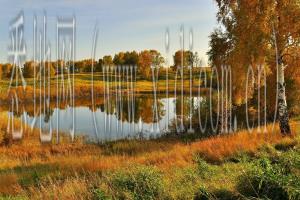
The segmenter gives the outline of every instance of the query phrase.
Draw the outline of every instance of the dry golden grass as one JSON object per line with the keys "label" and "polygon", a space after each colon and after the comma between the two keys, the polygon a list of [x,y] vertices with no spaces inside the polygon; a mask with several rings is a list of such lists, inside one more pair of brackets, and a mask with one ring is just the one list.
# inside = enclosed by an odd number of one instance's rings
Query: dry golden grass
{"label": "dry golden grass", "polygon": [[78,177],[73,177],[75,178],[69,178],[62,182],[57,181],[55,182],[49,179],[49,183],[44,185],[40,185],[40,190],[35,190],[37,189],[33,187],[30,189],[32,194],[31,199],[80,199],[84,200],[87,199],[91,199],[91,193],[87,190],[89,189],[88,187],[89,183],[85,180]]}
{"label": "dry golden grass", "polygon": [[2,176],[1,174],[0,185],[0,194],[9,195],[14,195],[20,193],[22,190],[19,184],[18,183],[18,179],[16,174],[3,174]]}
{"label": "dry golden grass", "polygon": [[[28,84],[25,89],[21,86],[13,87],[8,91],[8,80],[4,81],[0,84],[3,86],[0,90],[0,100],[9,104],[13,95],[17,94],[19,102],[32,102],[34,98],[34,87],[31,79],[29,79]],[[74,91],[75,95],[77,99],[83,98],[92,97],[92,85],[94,90],[94,96],[104,95],[104,86],[108,87],[108,83],[105,83],[101,80],[95,80],[93,86],[90,77],[86,79],[79,76],[75,78]],[[152,81],[146,80],[138,80],[135,85],[134,91],[139,94],[144,94],[153,93],[153,85]],[[56,83],[56,79],[52,78],[53,79],[50,86],[50,93],[49,97],[54,100],[59,96],[64,94],[60,93],[61,89],[60,87],[58,91],[56,87],[61,86],[61,82]],[[181,92],[181,81],[169,80],[168,86],[168,90],[171,95],[176,90],[178,93]],[[160,80],[157,84],[157,93],[164,93],[166,90],[166,80]],[[35,94],[37,99],[39,99],[41,94],[42,99],[45,96],[44,91],[40,89],[40,85],[36,85]],[[184,80],[184,91],[182,92],[189,94],[190,90],[190,80]],[[109,83],[110,92],[112,93],[116,92],[116,87],[119,83],[113,81]],[[192,87],[192,91],[194,94],[198,94],[198,87],[201,81],[195,79],[193,84],[197,87]],[[131,89],[129,84],[125,82],[122,82],[122,92],[127,93],[127,91]],[[203,92],[207,92],[209,90],[206,88],[202,88]],[[65,85],[65,96],[67,91],[67,85]]]}
{"label": "dry golden grass", "polygon": [[[226,158],[234,155],[240,152],[246,152],[253,153],[260,147],[267,144],[276,144],[287,139],[281,135],[279,130],[276,125],[272,132],[273,126],[267,126],[267,133],[258,132],[257,129],[250,133],[247,131],[240,131],[240,132],[224,136],[219,136],[197,142],[191,145],[192,151],[195,151],[208,160],[215,162],[222,161]],[[292,127],[295,133],[295,128],[296,124],[293,123]]]}
{"label": "dry golden grass", "polygon": [[[60,145],[46,145],[40,144],[38,137],[38,130],[34,130],[33,133],[26,133],[22,141],[17,143],[12,142],[9,147],[2,146],[0,149],[1,161],[0,168],[11,168],[25,164],[31,165],[37,163],[59,163],[60,166],[84,169],[88,171],[99,171],[123,167],[133,163],[151,165],[157,166],[162,169],[168,169],[172,167],[182,167],[192,165],[195,155],[199,155],[208,161],[216,163],[221,162],[241,152],[253,153],[262,146],[268,144],[287,143],[294,140],[281,136],[277,127],[272,131],[272,126],[267,126],[268,133],[260,133],[256,131],[249,133],[246,131],[242,131],[232,134],[216,136],[187,144],[175,139],[170,140],[166,139],[143,141],[121,141],[102,146],[98,146],[93,144],[84,144],[80,138],[71,144],[66,138]],[[5,116],[0,115],[1,124],[0,127],[2,131],[5,126]],[[296,123],[292,123],[292,128],[295,133],[296,130]]]}
{"label": "dry golden grass", "polygon": [[[260,147],[267,145],[273,145],[279,148],[286,148],[292,146],[299,145],[299,137],[294,138],[297,134],[299,124],[292,122],[292,129],[295,134],[291,137],[282,137],[277,127],[272,132],[272,126],[267,127],[268,133],[240,131],[233,134],[216,136],[188,143],[184,143],[180,139],[172,138],[144,141],[135,140],[114,142],[99,146],[94,144],[85,144],[81,137],[71,143],[66,136],[63,135],[61,144],[40,144],[39,139],[39,130],[26,130],[22,141],[15,142],[11,140],[8,146],[4,145],[0,146],[0,195],[24,195],[29,196],[29,199],[90,199],[92,194],[91,188],[99,180],[98,174],[129,168],[135,165],[143,165],[154,166],[164,173],[171,188],[174,169],[193,169],[195,166],[195,157],[200,155],[205,160],[212,163],[220,163],[237,155],[242,152],[251,153],[256,153]],[[213,188],[220,187],[226,182],[228,174],[219,171],[218,177],[207,181],[206,185]],[[7,123],[7,118],[5,114],[0,114],[0,128],[2,136],[5,132]],[[190,176],[183,171],[174,177],[176,180]],[[228,181],[227,187],[233,190],[234,184],[233,178]],[[169,190],[170,194],[178,195],[178,191]],[[91,181],[92,175],[97,175],[95,182]],[[31,182],[35,180],[36,172],[38,177],[38,183]],[[225,170],[226,166],[219,170]],[[241,169],[236,166],[238,171]],[[194,182],[198,184],[199,180]]]}

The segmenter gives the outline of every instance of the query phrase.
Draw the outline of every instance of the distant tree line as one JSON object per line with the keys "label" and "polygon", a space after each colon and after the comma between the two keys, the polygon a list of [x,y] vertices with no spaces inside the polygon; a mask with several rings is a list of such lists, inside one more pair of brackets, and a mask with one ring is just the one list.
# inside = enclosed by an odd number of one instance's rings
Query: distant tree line
{"label": "distant tree line", "polygon": [[[43,71],[38,70],[39,66],[32,61],[28,61],[22,66],[23,76],[26,78],[33,78],[35,74],[37,77],[40,73],[52,76],[58,74],[70,72],[73,73],[84,73],[91,72],[93,67],[93,72],[102,72],[104,66],[129,66],[129,65],[138,67],[138,71],[143,77],[147,79],[151,78],[151,66],[155,66],[161,68],[165,64],[165,60],[159,51],[155,50],[144,50],[140,52],[132,51],[120,52],[116,54],[112,57],[111,55],[106,55],[101,58],[97,61],[90,59],[81,60],[74,63],[74,69],[71,67],[73,66],[71,62],[64,63],[63,61],[46,62],[41,69],[46,69]],[[203,65],[203,63],[196,52],[194,53],[190,51],[182,51],[180,50],[175,52],[173,56],[174,65],[170,66],[174,71],[180,66],[190,66],[194,67]],[[11,64],[0,64],[0,78],[10,78],[12,73],[13,68]],[[36,65],[36,71],[34,69]]]}

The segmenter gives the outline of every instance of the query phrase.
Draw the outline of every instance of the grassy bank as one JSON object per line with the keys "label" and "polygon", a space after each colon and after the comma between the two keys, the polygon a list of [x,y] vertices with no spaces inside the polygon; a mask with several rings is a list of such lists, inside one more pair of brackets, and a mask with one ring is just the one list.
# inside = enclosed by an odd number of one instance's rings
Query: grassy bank
{"label": "grassy bank", "polygon": [[[128,91],[132,90],[130,82],[126,82],[125,80],[121,83],[113,79],[103,82],[103,75],[95,75],[94,81],[92,86],[92,79],[90,74],[76,74],[74,80],[74,93],[76,98],[91,98],[92,94],[92,87],[94,88],[94,97],[103,96],[105,87],[109,88],[110,93],[116,93],[119,88],[122,87],[122,93],[126,94]],[[20,86],[16,87],[12,87],[8,93],[9,84],[10,80],[0,80],[0,100],[4,102],[10,101],[9,95],[15,92],[17,93],[20,102],[31,102],[34,98],[34,79],[26,79],[26,84],[25,92],[23,87]],[[52,99],[56,99],[57,97],[62,95],[62,82],[64,83],[65,93],[66,96],[68,90],[67,79],[65,76],[63,80],[60,77],[57,81],[57,77],[52,77],[50,84],[50,96],[47,92],[47,95]],[[152,94],[154,90],[152,80],[148,80],[138,79],[135,83],[134,90],[136,94]],[[174,94],[176,90],[178,94],[181,92],[181,83],[179,79],[177,81],[170,79],[168,83],[168,90],[170,94]],[[157,93],[165,94],[166,90],[166,84],[167,84],[165,80],[158,80],[156,89]],[[48,92],[48,87],[46,90],[40,89],[40,82],[36,80],[36,85],[35,94],[37,99],[45,96],[45,91]],[[198,94],[199,86],[201,82],[199,78],[195,78],[193,82],[192,93],[196,95]],[[190,93],[190,79],[185,79],[183,83],[184,84],[183,91],[186,95]],[[202,90],[206,91],[209,89],[202,88]]]}
{"label": "grassy bank", "polygon": [[[217,136],[197,141],[186,142],[179,138],[142,141],[138,140],[113,142],[102,145],[84,144],[82,139],[78,138],[75,142],[70,143],[67,138],[62,139],[62,143],[58,145],[40,145],[38,138],[38,130],[26,132],[22,141],[9,143],[0,147],[0,193],[3,199],[94,199],[231,199],[247,199],[254,197],[274,199],[274,195],[284,199],[299,199],[300,149],[299,124],[293,121],[292,126],[294,134],[292,137],[282,137],[277,128],[273,132],[270,125],[266,134],[256,132],[250,133],[243,131],[230,135]],[[0,125],[1,135],[5,134],[6,126],[6,116],[1,114]]]}

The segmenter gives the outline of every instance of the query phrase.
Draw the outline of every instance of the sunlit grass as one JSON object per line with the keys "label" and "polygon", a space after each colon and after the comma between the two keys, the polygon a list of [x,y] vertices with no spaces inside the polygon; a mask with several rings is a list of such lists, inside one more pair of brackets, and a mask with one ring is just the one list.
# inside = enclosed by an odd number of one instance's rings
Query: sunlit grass
{"label": "sunlit grass", "polygon": [[[62,83],[64,83],[65,93],[68,89],[68,78],[66,75],[62,80],[62,77],[54,77],[56,76],[50,78],[50,96],[47,92],[48,83],[45,92],[42,83],[38,80],[31,78],[26,79],[26,85],[25,89],[20,85],[17,87],[14,86],[15,82],[12,82],[13,86],[9,91],[8,88],[10,83],[10,79],[1,80],[0,85],[0,100],[6,102],[11,100],[8,94],[12,94],[16,92],[20,102],[28,101],[32,101],[34,97],[34,92],[37,98],[44,97],[46,93],[51,99],[55,99],[60,95],[62,95],[61,90]],[[113,78],[109,81],[104,82],[102,73],[97,73],[94,75],[93,84],[92,83],[92,78],[91,74],[82,73],[80,74],[74,74],[74,84],[75,85],[71,84],[72,90],[74,86],[74,94],[76,98],[90,98],[92,95],[92,87],[94,90],[94,94],[95,96],[104,94],[104,88],[109,86],[110,93],[116,93],[120,85],[123,93],[125,93],[133,89],[130,80],[124,79],[121,83]],[[153,93],[154,89],[153,81],[151,80],[137,79],[134,85],[134,91],[141,94],[146,93]],[[176,82],[173,78],[168,81],[168,89],[169,93],[180,92],[181,90],[181,81],[179,78]],[[167,85],[166,80],[160,79],[157,83],[156,89],[157,93],[164,93],[167,89]],[[188,76],[183,81],[183,93],[190,93],[190,81]],[[194,94],[198,94],[199,86],[201,82],[196,76],[193,83],[192,91]]]}
{"label": "sunlit grass", "polygon": [[[17,192],[19,187],[15,180],[20,178],[24,172],[15,169],[28,168],[30,173],[41,170],[39,166],[49,166],[56,173],[69,169],[77,173],[91,173],[102,172],[125,168],[133,164],[142,165],[154,166],[168,174],[170,169],[194,167],[195,163],[195,158],[199,156],[210,163],[222,163],[238,155],[242,152],[252,155],[262,146],[270,144],[282,148],[298,145],[299,139],[295,136],[291,138],[283,138],[276,127],[272,133],[272,126],[268,126],[268,133],[263,133],[242,131],[229,135],[217,136],[185,144],[179,139],[164,139],[144,141],[139,141],[135,140],[114,142],[99,146],[92,144],[85,144],[79,139],[72,143],[66,139],[59,145],[41,145],[38,138],[38,130],[25,132],[23,140],[19,142],[12,142],[7,146],[0,147],[0,169],[3,180],[11,176],[12,185],[16,184]],[[5,132],[7,123],[7,119],[6,115],[0,114],[0,125],[2,138]],[[51,175],[50,171],[44,171],[46,177]],[[295,130],[295,123],[292,123],[293,130]],[[212,179],[211,182],[217,181]]]}
{"label": "sunlit grass", "polygon": [[[251,134],[246,129],[232,134],[215,136],[187,143],[187,142],[175,137],[152,140],[125,140],[98,145],[85,143],[83,138],[78,138],[72,143],[67,135],[62,134],[61,143],[55,145],[55,140],[50,144],[41,144],[39,140],[39,129],[25,129],[23,141],[14,141],[10,140],[6,143],[2,143],[0,150],[0,195],[10,196],[18,196],[22,199],[87,199],[98,198],[102,195],[116,199],[121,198],[124,194],[128,200],[136,193],[132,192],[137,190],[139,195],[147,195],[145,190],[138,190],[139,187],[146,187],[141,177],[145,177],[154,175],[155,179],[149,179],[150,188],[157,195],[165,197],[161,199],[192,199],[202,187],[216,194],[238,195],[236,186],[240,176],[253,167],[249,160],[265,156],[277,156],[283,154],[279,152],[292,151],[300,148],[299,126],[298,122],[291,122],[293,133],[292,137],[282,137],[276,123],[274,130],[272,125],[267,126],[267,132],[258,132],[256,128]],[[3,113],[0,116],[0,136],[1,140],[5,137],[7,125],[7,114]],[[131,190],[131,184],[135,185],[136,189]],[[160,184],[159,188],[154,186]]]}

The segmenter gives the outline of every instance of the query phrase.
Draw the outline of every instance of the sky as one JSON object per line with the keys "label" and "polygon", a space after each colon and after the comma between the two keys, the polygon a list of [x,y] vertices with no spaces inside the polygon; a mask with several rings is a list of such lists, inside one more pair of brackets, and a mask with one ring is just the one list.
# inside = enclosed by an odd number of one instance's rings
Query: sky
{"label": "sky", "polygon": [[[173,53],[180,48],[180,28],[183,24],[185,32],[185,47],[188,51],[189,31],[193,29],[194,41],[193,50],[198,52],[199,56],[207,61],[206,53],[208,49],[209,35],[217,25],[216,20],[216,5],[213,0],[109,0],[54,0],[50,1],[46,0],[1,0],[0,13],[0,63],[8,62],[9,28],[10,22],[18,15],[20,11],[24,12],[25,19],[24,26],[24,37],[26,45],[26,59],[30,61],[33,57],[33,19],[36,14],[38,23],[38,30],[42,30],[42,24],[44,13],[47,15],[47,41],[51,46],[52,60],[56,60],[56,25],[58,17],[70,17],[75,16],[76,22],[76,60],[86,59],[91,58],[93,35],[96,24],[99,30],[98,40],[96,47],[96,59],[108,55],[113,55],[118,52],[123,51],[130,51],[134,50],[139,51],[146,49],[155,49],[160,51],[163,56],[170,58]],[[167,56],[165,49],[165,32],[168,27],[170,34],[170,52]]]}

